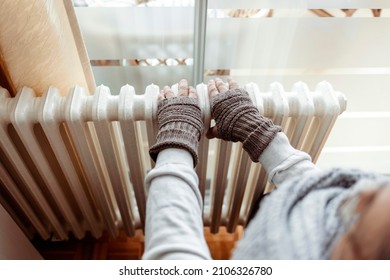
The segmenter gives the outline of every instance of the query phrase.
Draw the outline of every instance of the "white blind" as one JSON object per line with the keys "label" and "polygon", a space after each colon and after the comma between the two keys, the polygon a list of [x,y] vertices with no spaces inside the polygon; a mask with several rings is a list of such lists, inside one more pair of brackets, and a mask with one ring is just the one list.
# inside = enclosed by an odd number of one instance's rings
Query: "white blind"
{"label": "white blind", "polygon": [[[146,59],[193,58],[193,45],[194,13],[193,7],[135,7],[83,7],[75,8],[79,23],[89,55],[91,60],[117,60],[121,62],[125,60]],[[192,74],[192,68],[181,65],[175,67],[160,65],[154,69],[148,66],[142,67],[129,65],[125,66],[92,66],[97,84],[104,84],[110,87],[114,94],[118,94],[121,87],[126,84],[132,84],[136,90],[142,90],[150,83],[172,84],[183,78],[190,78]]]}
{"label": "white blind", "polygon": [[209,0],[209,8],[217,9],[234,8],[238,9],[249,8],[270,8],[274,9],[293,8],[321,9],[326,9],[333,8],[342,9],[346,8],[350,9],[369,8],[390,8],[390,2],[386,0],[318,0],[297,0],[293,1],[289,0],[242,0],[238,1],[234,0]]}

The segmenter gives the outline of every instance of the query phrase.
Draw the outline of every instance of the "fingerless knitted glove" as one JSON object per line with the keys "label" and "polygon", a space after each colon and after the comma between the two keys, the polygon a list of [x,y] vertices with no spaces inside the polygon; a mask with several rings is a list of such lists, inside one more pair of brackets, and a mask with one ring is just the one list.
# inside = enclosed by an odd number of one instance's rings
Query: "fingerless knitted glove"
{"label": "fingerless knitted glove", "polygon": [[150,148],[149,153],[152,159],[156,161],[159,152],[167,148],[181,148],[190,152],[193,158],[194,164],[194,168],[197,164],[198,160],[198,143],[203,130],[203,123],[201,117],[201,111],[197,99],[183,96],[178,96],[159,101],[158,106],[158,120],[159,130],[156,143]]}
{"label": "fingerless knitted glove", "polygon": [[248,94],[245,90],[240,88],[241,89],[231,89],[224,93],[217,94],[211,98],[212,115],[216,122],[219,136],[220,137],[225,140],[236,142],[238,141],[243,143],[244,150],[248,152],[250,157],[254,162],[258,162],[260,155],[281,129],[281,127],[273,124],[272,121],[262,116],[252,102]]}

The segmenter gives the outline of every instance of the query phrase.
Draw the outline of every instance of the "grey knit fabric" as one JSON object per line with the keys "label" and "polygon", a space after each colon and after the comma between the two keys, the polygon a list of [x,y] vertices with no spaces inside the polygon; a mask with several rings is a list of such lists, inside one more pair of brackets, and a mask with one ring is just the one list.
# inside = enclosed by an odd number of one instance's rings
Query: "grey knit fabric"
{"label": "grey knit fabric", "polygon": [[252,102],[247,92],[243,89],[231,89],[224,93],[217,94],[211,98],[212,115],[216,122],[218,130],[218,136],[222,139],[235,142],[239,141],[243,143],[243,147],[249,154],[253,162],[257,162],[260,156],[263,151],[281,129],[280,126],[273,125],[272,121],[262,116]]}
{"label": "grey knit fabric", "polygon": [[327,172],[321,172],[306,176],[296,176],[294,180],[276,190],[262,200],[259,211],[249,224],[244,234],[244,238],[239,242],[233,255],[233,259],[329,259],[335,241],[349,226],[342,217],[340,213],[340,205],[348,199],[372,186],[382,187],[390,182],[388,177],[356,170],[333,169]]}
{"label": "grey knit fabric", "polygon": [[159,131],[157,137],[156,143],[150,148],[149,152],[152,159],[156,161],[159,152],[164,149],[169,148],[181,148],[190,152],[194,161],[194,166],[196,166],[198,161],[198,143],[203,130],[203,123],[201,117],[201,111],[198,103],[198,99],[185,96],[178,96],[159,101],[157,114],[158,118]]}

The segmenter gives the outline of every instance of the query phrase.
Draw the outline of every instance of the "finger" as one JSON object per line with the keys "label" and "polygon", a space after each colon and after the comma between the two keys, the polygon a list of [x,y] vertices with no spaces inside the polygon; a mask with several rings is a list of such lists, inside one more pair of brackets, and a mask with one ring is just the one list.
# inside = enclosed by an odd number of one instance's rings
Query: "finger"
{"label": "finger", "polygon": [[164,99],[165,99],[164,92],[165,91],[161,90],[158,96],[158,101],[160,101]]}
{"label": "finger", "polygon": [[229,89],[235,89],[239,88],[239,87],[238,83],[234,80],[230,78],[228,78]]}
{"label": "finger", "polygon": [[191,86],[189,88],[189,94],[188,96],[192,98],[197,98],[198,96],[195,88]]}
{"label": "finger", "polygon": [[220,93],[224,93],[224,92],[228,91],[228,87],[227,86],[221,79],[217,78],[216,80],[216,84],[217,88]]}
{"label": "finger", "polygon": [[215,81],[213,80],[209,80],[208,85],[208,93],[210,98],[217,95],[218,93],[218,89],[216,88]]}
{"label": "finger", "polygon": [[163,90],[164,91],[164,95],[166,98],[170,98],[175,96],[172,90],[169,86],[165,86]]}
{"label": "finger", "polygon": [[178,96],[188,96],[188,83],[186,79],[182,79],[182,81],[181,79],[178,85]]}
{"label": "finger", "polygon": [[215,126],[211,128],[207,131],[206,136],[209,139],[216,138],[220,138],[218,137],[217,126]]}

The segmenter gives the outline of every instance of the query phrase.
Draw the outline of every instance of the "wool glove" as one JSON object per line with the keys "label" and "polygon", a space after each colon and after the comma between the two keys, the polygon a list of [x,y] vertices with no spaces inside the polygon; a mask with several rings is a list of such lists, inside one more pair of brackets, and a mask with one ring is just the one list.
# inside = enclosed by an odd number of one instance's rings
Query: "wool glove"
{"label": "wool glove", "polygon": [[217,131],[220,138],[229,141],[237,142],[238,141],[243,143],[244,150],[247,151],[253,162],[258,162],[260,155],[281,129],[281,127],[273,124],[271,120],[262,116],[252,102],[247,92],[241,88],[231,89],[223,93],[219,93],[211,98],[212,115],[217,125]]}
{"label": "wool glove", "polygon": [[159,101],[158,106],[158,113],[157,111],[159,129],[156,143],[150,148],[149,153],[152,159],[156,161],[159,152],[167,148],[181,148],[190,152],[193,158],[194,168],[197,164],[198,160],[198,143],[203,132],[203,123],[201,117],[201,112],[197,98],[192,98],[185,96],[176,96]]}

